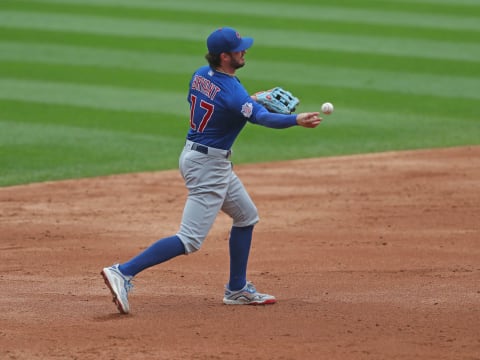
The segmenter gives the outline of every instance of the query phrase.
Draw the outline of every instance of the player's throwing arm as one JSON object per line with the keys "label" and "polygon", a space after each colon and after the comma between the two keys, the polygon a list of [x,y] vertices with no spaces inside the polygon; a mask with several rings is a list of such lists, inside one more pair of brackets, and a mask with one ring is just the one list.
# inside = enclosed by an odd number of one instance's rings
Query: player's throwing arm
{"label": "player's throwing arm", "polygon": [[[300,102],[298,98],[294,96],[291,92],[287,91],[280,87],[275,87],[275,88],[265,91],[258,92],[251,96],[253,99],[264,106],[268,110],[273,113],[286,114],[292,114]],[[299,113],[296,120],[298,125],[307,128],[313,128],[319,125],[322,120],[319,116],[320,112],[308,112],[304,113]],[[328,115],[333,112],[333,105],[328,102],[322,105],[321,110],[324,114]]]}

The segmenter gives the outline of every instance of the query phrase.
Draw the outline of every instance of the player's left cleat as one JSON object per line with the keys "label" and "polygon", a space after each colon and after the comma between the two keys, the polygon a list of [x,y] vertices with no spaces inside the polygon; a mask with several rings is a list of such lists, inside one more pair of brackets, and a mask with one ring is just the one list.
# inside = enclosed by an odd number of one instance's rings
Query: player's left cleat
{"label": "player's left cleat", "polygon": [[225,294],[223,299],[223,303],[229,305],[262,305],[273,304],[276,302],[276,298],[274,296],[257,292],[256,288],[252,283],[247,281],[246,285],[243,289],[235,291],[231,291],[228,287],[228,285],[225,286]]}
{"label": "player's left cleat", "polygon": [[116,264],[110,267],[107,267],[102,270],[101,275],[103,276],[105,283],[111,291],[113,297],[113,301],[116,305],[120,313],[124,314],[128,314],[130,310],[129,306],[128,297],[128,293],[132,290],[133,286],[131,282],[132,277],[123,275]]}

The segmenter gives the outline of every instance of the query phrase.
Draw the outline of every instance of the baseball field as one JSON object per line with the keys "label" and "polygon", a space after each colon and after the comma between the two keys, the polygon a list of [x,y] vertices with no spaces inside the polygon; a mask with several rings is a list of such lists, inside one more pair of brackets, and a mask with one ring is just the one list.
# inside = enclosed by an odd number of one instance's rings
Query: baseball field
{"label": "baseball field", "polygon": [[[316,0],[217,1],[213,0],[1,0],[0,5],[0,359],[222,359],[246,357],[257,359],[480,359],[480,2],[476,0],[342,0],[331,2]],[[256,228],[249,270],[250,279],[263,291],[275,294],[279,303],[263,307],[231,307],[222,305],[223,287],[228,275],[228,233],[231,221],[221,213],[201,251],[143,272],[134,283],[129,316],[119,315],[99,274],[103,267],[127,259],[156,240],[177,231],[187,193],[176,167],[188,126],[187,84],[193,71],[205,63],[205,39],[214,28],[230,25],[256,41],[246,56],[247,65],[236,74],[251,93],[281,85],[301,99],[298,111],[319,111],[322,102],[333,102],[336,110],[315,129],[274,130],[248,124],[233,147],[234,167],[259,209],[261,220]]]}

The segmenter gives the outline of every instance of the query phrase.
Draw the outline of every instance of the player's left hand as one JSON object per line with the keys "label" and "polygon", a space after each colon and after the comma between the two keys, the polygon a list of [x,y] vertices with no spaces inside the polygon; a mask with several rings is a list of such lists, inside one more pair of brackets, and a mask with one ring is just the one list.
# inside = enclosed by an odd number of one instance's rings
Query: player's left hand
{"label": "player's left hand", "polygon": [[253,99],[264,106],[268,110],[273,113],[288,114],[295,112],[296,108],[300,102],[299,99],[293,96],[291,92],[287,91],[280,87],[275,87],[275,88],[265,91],[258,92],[252,96]]}
{"label": "player's left hand", "polygon": [[321,116],[320,118],[319,116],[319,112],[309,112],[307,113],[299,113],[297,116],[297,124],[300,126],[308,128],[314,128],[318,126],[322,120]]}

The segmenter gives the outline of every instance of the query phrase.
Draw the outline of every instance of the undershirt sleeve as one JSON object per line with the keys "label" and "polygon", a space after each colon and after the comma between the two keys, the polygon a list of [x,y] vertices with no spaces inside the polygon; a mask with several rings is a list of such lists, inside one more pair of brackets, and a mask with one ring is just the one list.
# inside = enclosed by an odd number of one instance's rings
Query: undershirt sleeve
{"label": "undershirt sleeve", "polygon": [[296,114],[287,115],[283,114],[272,113],[265,109],[266,108],[261,107],[261,108],[257,110],[255,118],[251,119],[251,123],[256,123],[263,126],[271,128],[281,129],[290,127],[298,125],[296,120],[297,116]]}

